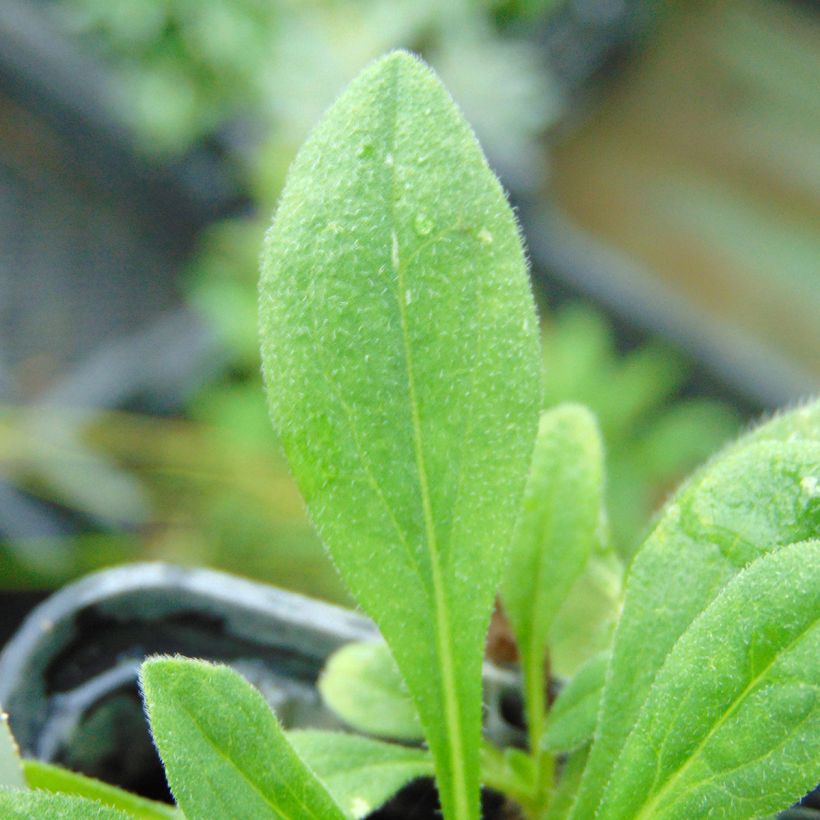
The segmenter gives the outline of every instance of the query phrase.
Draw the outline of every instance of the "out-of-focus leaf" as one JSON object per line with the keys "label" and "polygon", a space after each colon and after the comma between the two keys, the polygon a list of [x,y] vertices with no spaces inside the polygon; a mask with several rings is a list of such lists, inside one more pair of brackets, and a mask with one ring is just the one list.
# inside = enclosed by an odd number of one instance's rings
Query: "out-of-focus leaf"
{"label": "out-of-focus leaf", "polygon": [[318,687],[325,703],[348,724],[359,731],[378,736],[406,740],[420,740],[423,734],[417,711],[389,649],[385,643],[370,641],[349,644],[336,651],[329,659],[319,680]]}
{"label": "out-of-focus leaf", "polygon": [[552,624],[549,639],[551,672],[559,677],[570,678],[575,675],[581,666],[593,657],[609,648],[622,605],[624,567],[620,560],[611,550],[593,553],[584,571],[572,588]]}
{"label": "out-of-focus leaf", "polygon": [[25,780],[30,788],[51,792],[85,797],[114,808],[119,809],[140,820],[183,820],[181,812],[175,808],[163,803],[146,799],[90,777],[50,764],[30,759],[23,761]]}
{"label": "out-of-focus leaf", "polygon": [[9,727],[7,715],[0,710],[0,787],[25,788],[26,784],[21,766],[18,747]]}
{"label": "out-of-focus leaf", "polygon": [[44,791],[24,791],[16,789],[10,790],[0,787],[0,816],[5,820],[71,820],[134,820],[134,815],[87,798]]}
{"label": "out-of-focus leaf", "polygon": [[429,752],[421,749],[386,743],[350,734],[312,730],[290,731],[287,736],[294,749],[325,785],[336,802],[349,817],[359,820],[377,809],[405,785],[416,778],[433,775],[433,765]]}
{"label": "out-of-focus leaf", "polygon": [[588,661],[562,690],[549,712],[542,742],[543,747],[555,752],[567,752],[576,750],[591,741],[596,727],[598,713],[609,657],[609,653],[601,653]]}

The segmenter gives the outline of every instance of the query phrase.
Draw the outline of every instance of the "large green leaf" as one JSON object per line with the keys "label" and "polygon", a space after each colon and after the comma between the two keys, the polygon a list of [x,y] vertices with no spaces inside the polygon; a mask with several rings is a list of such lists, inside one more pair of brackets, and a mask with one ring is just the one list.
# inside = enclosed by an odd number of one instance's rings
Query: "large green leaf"
{"label": "large green leaf", "polygon": [[634,561],[628,578],[623,611],[613,644],[613,655],[603,696],[596,736],[573,815],[577,819],[593,816],[618,757],[655,678],[677,639],[740,570],[764,553],[791,543],[815,537],[820,530],[820,495],[816,478],[820,473],[820,416],[817,403],[778,417],[729,448],[700,471],[668,502],[655,528]]}
{"label": "large green leaf", "polygon": [[820,540],[790,545],[763,556],[734,578],[675,644],[654,683],[615,768],[597,815],[601,820],[699,817],[707,806],[720,809],[721,818],[741,820],[787,807],[816,785],[820,773]]}
{"label": "large green leaf", "polygon": [[528,480],[501,590],[504,608],[515,633],[520,653],[531,748],[538,748],[543,730],[545,707],[545,652],[550,629],[556,614],[583,570],[595,544],[600,539],[603,491],[603,451],[600,433],[593,415],[581,405],[565,404],[542,414]]}
{"label": "large green leaf", "polygon": [[441,799],[446,817],[478,817],[483,641],[526,476],[536,429],[540,392],[537,322],[515,219],[468,126],[432,72],[408,54],[396,51],[367,68],[350,86],[311,134],[295,160],[263,253],[260,310],[263,365],[272,417],[311,515],[348,587],[381,628],[413,697],[434,756]]}
{"label": "large green leaf", "polygon": [[0,786],[19,788],[25,788],[25,782],[21,766],[18,747],[9,727],[7,714],[0,712]]}
{"label": "large green leaf", "polygon": [[420,740],[423,735],[416,708],[387,645],[382,641],[352,642],[333,653],[324,668],[318,686],[324,702],[349,725],[359,731],[382,737],[403,740]]}
{"label": "large green leaf", "polygon": [[601,653],[587,662],[561,692],[550,710],[542,740],[542,746],[550,751],[565,752],[572,751],[592,741],[597,721],[597,717],[609,659],[609,653]]}
{"label": "large green leaf", "polygon": [[158,658],[146,660],[141,669],[142,688],[154,739],[163,761],[170,788],[188,820],[210,820],[221,817],[252,820],[271,818],[287,820],[341,820],[345,816],[322,784],[292,749],[271,710],[259,692],[237,673],[227,667],[185,659]]}
{"label": "large green leaf", "polygon": [[5,820],[135,820],[133,815],[84,797],[52,793],[45,791],[25,791],[18,789],[8,789],[0,787],[0,816]]}
{"label": "large green leaf", "polygon": [[178,809],[163,803],[146,799],[90,777],[51,764],[29,759],[23,761],[25,779],[30,788],[57,793],[75,795],[90,798],[108,806],[119,809],[140,820],[179,820],[182,816]]}
{"label": "large green leaf", "polygon": [[406,784],[419,777],[433,776],[433,766],[429,751],[386,743],[350,734],[312,730],[300,730],[288,732],[288,738],[296,751],[323,783],[348,816],[357,820],[374,811]]}

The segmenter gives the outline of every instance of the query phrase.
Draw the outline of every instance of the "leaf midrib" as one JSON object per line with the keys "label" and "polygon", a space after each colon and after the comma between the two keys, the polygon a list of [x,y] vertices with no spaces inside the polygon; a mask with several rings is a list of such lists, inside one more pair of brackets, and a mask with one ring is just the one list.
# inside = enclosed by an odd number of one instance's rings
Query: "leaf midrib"
{"label": "leaf midrib", "polygon": [[712,726],[697,746],[680,766],[675,769],[665,780],[660,790],[656,792],[650,801],[641,807],[639,813],[635,815],[634,820],[642,820],[642,818],[651,818],[655,809],[660,801],[681,778],[701,752],[707,744],[740,707],[743,702],[751,693],[757,685],[769,672],[781,657],[804,639],[807,633],[811,631],[818,623],[818,618],[809,623],[787,644],[774,654],[772,658],[760,672],[752,678],[744,689],[735,698],[729,707]]}
{"label": "leaf midrib", "polygon": [[[273,810],[274,814],[279,816],[286,820],[300,820],[300,818],[293,815],[285,815],[281,807],[274,803],[231,757],[224,752],[221,747],[210,735],[201,724],[194,712],[189,709],[184,701],[174,696],[177,706],[180,711],[186,714],[209,746],[239,774],[240,778]],[[291,796],[296,804],[306,812],[302,819],[306,816],[320,820],[324,820],[316,815],[308,805],[304,803],[292,788],[286,779],[280,779],[280,783]],[[344,816],[340,812],[339,817]]]}
{"label": "leaf midrib", "polygon": [[[426,538],[431,560],[431,577],[434,595],[437,651],[441,666],[445,714],[449,738],[448,746],[453,777],[453,797],[457,818],[470,818],[470,801],[467,791],[460,715],[456,699],[455,672],[450,637],[450,617],[444,592],[440,553],[437,541],[422,443],[422,433],[415,381],[406,307],[404,275],[396,226],[395,159],[390,171],[389,206],[392,226],[390,256],[396,279],[396,300],[399,312],[401,334],[408,384],[408,396],[410,407],[414,449]],[[391,153],[395,150],[399,75],[399,66],[395,63],[391,75],[393,105],[389,115],[390,131],[388,146]]]}

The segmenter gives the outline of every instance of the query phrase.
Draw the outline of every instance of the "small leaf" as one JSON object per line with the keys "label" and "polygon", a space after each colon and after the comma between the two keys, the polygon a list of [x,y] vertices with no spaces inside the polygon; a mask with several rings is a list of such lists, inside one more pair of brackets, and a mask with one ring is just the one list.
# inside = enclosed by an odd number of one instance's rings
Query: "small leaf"
{"label": "small leaf", "polygon": [[72,795],[57,794],[45,791],[26,791],[15,789],[0,788],[0,817],[6,820],[133,820],[134,815],[125,812],[86,798]]}
{"label": "small leaf", "polygon": [[211,820],[218,817],[245,818],[283,818],[295,820],[341,820],[344,815],[320,782],[292,749],[272,712],[260,694],[236,672],[226,667],[193,660],[159,658],[146,660],[141,669],[142,688],[154,739],[165,766],[170,788],[188,820]]}
{"label": "small leaf", "polygon": [[540,372],[536,316],[515,218],[467,123],[432,71],[405,52],[394,52],[377,61],[354,80],[308,138],[293,164],[263,254],[260,294],[260,330],[264,373],[272,418],[310,513],[340,573],[361,606],[378,624],[408,685],[435,760],[441,801],[446,817],[477,818],[479,811],[479,753],[481,726],[481,670],[485,637],[530,460],[540,404]]}
{"label": "small leaf", "polygon": [[820,540],[789,545],[759,558],[737,575],[679,639],[655,680],[635,726],[619,756],[597,816],[603,820],[695,817],[703,813],[703,806],[720,806],[720,817],[738,820],[786,808],[817,784],[820,765]]}
{"label": "small leaf", "polygon": [[25,782],[22,771],[18,748],[15,739],[12,734],[8,722],[8,716],[0,711],[0,787],[25,788]]}
{"label": "small leaf", "polygon": [[432,758],[425,750],[390,744],[350,734],[310,730],[300,730],[287,733],[294,749],[325,785],[335,800],[348,816],[357,820],[376,810],[405,785],[416,778],[433,776]]}
{"label": "small leaf", "polygon": [[501,590],[504,608],[515,633],[520,653],[527,713],[532,747],[537,748],[543,729],[545,679],[544,663],[547,641],[553,620],[585,566],[594,546],[600,539],[603,491],[603,448],[599,430],[592,414],[581,405],[565,404],[542,414],[528,481]]}
{"label": "small leaf", "polygon": [[612,659],[603,695],[596,735],[573,815],[578,820],[593,816],[622,749],[655,678],[678,638],[742,569],[763,554],[791,543],[815,537],[820,528],[820,499],[816,478],[820,473],[820,403],[816,402],[773,419],[728,448],[693,476],[664,508],[654,529],[633,562],[628,579],[622,615],[613,642]]}
{"label": "small leaf", "polygon": [[183,816],[176,808],[153,800],[149,800],[93,778],[51,764],[29,759],[22,762],[26,781],[30,788],[56,793],[75,795],[90,798],[110,807],[119,809],[140,820],[179,820]]}
{"label": "small leaf", "polygon": [[332,654],[320,677],[318,687],[325,702],[336,714],[356,730],[381,737],[405,740],[420,740],[423,734],[417,712],[394,660],[386,644],[378,641],[350,643]]}
{"label": "small leaf", "polygon": [[557,752],[565,752],[572,751],[591,741],[596,727],[599,705],[609,659],[609,653],[602,653],[587,662],[561,692],[550,711],[542,741],[542,748]]}

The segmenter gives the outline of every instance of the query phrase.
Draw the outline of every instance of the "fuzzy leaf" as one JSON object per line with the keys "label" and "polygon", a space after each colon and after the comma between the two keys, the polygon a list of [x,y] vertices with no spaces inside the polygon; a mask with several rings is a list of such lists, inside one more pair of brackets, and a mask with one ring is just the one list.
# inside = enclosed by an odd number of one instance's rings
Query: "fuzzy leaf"
{"label": "fuzzy leaf", "polygon": [[5,820],[77,820],[133,820],[134,815],[125,812],[83,797],[53,793],[45,791],[26,791],[18,789],[0,788],[0,816]]}
{"label": "fuzzy leaf", "polygon": [[23,761],[25,780],[30,788],[56,793],[75,795],[90,798],[108,806],[127,812],[129,816],[143,820],[180,820],[182,814],[174,807],[155,801],[146,799],[90,777],[51,764],[29,759]]}
{"label": "fuzzy leaf", "polygon": [[18,747],[9,727],[7,714],[0,712],[0,787],[25,788],[25,782],[21,766]]}
{"label": "fuzzy leaf", "polygon": [[574,819],[593,817],[615,764],[655,678],[678,638],[742,569],[763,554],[791,543],[815,537],[820,529],[820,497],[817,480],[820,475],[820,415],[817,402],[778,417],[729,447],[701,470],[666,505],[655,528],[633,562],[627,582],[623,612],[614,638],[612,659],[602,699],[596,736],[573,815]]}
{"label": "fuzzy leaf", "polygon": [[254,820],[265,818],[282,818],[286,820],[342,820],[344,815],[321,783],[292,749],[274,715],[259,692],[237,673],[225,666],[184,659],[156,658],[144,662],[141,671],[142,688],[154,739],[163,761],[170,788],[188,820],[209,820],[219,817]]}
{"label": "fuzzy leaf", "polygon": [[597,816],[603,820],[694,817],[702,814],[705,806],[720,806],[720,817],[741,819],[786,808],[817,784],[820,768],[820,540],[786,546],[759,558],[736,576],[678,640],[655,680],[635,726],[620,754]]}
{"label": "fuzzy leaf", "polygon": [[517,227],[512,213],[466,122],[432,72],[406,52],[394,52],[371,65],[350,85],[309,137],[295,160],[263,252],[260,306],[262,357],[271,414],[310,514],[349,589],[381,629],[414,699],[434,757],[443,810],[447,817],[478,817],[482,647],[532,452],[540,395],[537,324]]}
{"label": "fuzzy leaf", "polygon": [[406,740],[420,740],[423,735],[417,712],[394,660],[386,644],[378,641],[349,643],[330,656],[319,680],[318,687],[325,703],[343,720],[358,731],[382,737]]}
{"label": "fuzzy leaf", "polygon": [[405,785],[416,778],[433,775],[432,758],[425,750],[386,743],[350,734],[312,730],[299,730],[288,733],[288,738],[296,751],[323,783],[348,816],[357,820],[376,810]]}
{"label": "fuzzy leaf", "polygon": [[542,748],[555,752],[565,752],[572,751],[591,741],[596,727],[599,705],[609,659],[609,653],[601,653],[588,661],[562,691],[550,710],[542,743]]}
{"label": "fuzzy leaf", "polygon": [[600,539],[603,487],[603,447],[596,421],[590,412],[580,405],[565,404],[542,414],[528,480],[501,590],[504,607],[517,639],[524,681],[525,701],[533,748],[539,743],[543,728],[545,679],[544,662],[547,642],[553,620],[585,566],[594,546]]}

